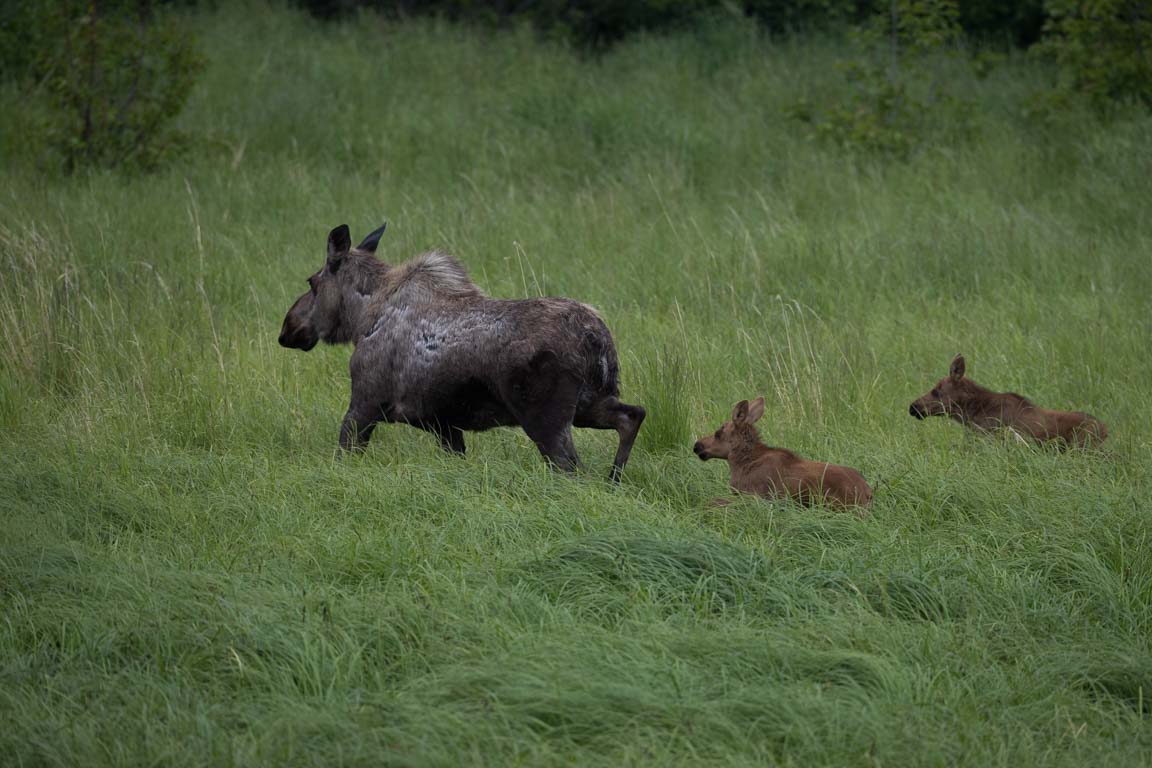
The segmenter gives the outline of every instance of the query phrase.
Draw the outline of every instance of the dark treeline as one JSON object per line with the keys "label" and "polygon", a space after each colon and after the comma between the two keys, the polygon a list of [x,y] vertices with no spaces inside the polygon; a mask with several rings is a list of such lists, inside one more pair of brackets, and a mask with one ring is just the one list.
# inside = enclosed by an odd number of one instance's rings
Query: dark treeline
{"label": "dark treeline", "polygon": [[[434,15],[455,20],[500,26],[526,22],[546,32],[563,36],[582,46],[601,47],[640,32],[681,28],[700,16],[712,13],[740,13],[756,20],[770,33],[783,34],[833,28],[862,23],[897,5],[900,12],[935,14],[946,3],[939,0],[583,0],[568,2],[563,0],[295,0],[319,18],[336,18],[361,9],[406,16]],[[1047,17],[1044,0],[962,0],[956,4],[959,25],[970,38],[989,43],[1027,47],[1040,39]]]}
{"label": "dark treeline", "polygon": [[[599,51],[634,34],[718,28],[712,21],[738,16],[743,27],[758,26],[765,40],[785,35],[827,32],[849,41],[837,66],[845,88],[806,96],[784,110],[812,136],[843,147],[905,158],[928,141],[959,141],[975,132],[977,105],[940,72],[946,61],[981,78],[1006,57],[981,48],[1028,48],[1047,64],[1048,84],[1019,100],[1016,110],[1040,118],[1088,106],[1104,118],[1152,107],[1152,2],[1139,0],[579,0],[281,0],[322,19],[341,19],[354,27],[361,12],[398,19],[432,17],[468,25],[494,28],[530,25],[544,37]],[[195,142],[174,123],[207,64],[195,41],[193,17],[214,12],[215,0],[0,0],[0,82],[18,87],[28,106],[28,131],[37,146],[24,148],[67,172],[98,165],[151,171]],[[265,13],[270,8],[253,4],[248,13]]]}

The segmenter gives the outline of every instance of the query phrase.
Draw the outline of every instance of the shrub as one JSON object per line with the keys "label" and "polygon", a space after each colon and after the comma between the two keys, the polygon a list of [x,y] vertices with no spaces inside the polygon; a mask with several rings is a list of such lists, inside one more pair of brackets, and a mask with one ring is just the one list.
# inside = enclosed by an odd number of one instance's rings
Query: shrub
{"label": "shrub", "polygon": [[1055,58],[1061,71],[1059,93],[1082,93],[1100,111],[1107,112],[1118,104],[1135,103],[1152,108],[1152,8],[1146,0],[1048,0],[1046,5],[1050,18],[1045,27],[1046,37],[1041,50]]}
{"label": "shrub", "polygon": [[878,12],[855,33],[865,55],[839,65],[849,86],[849,96],[838,104],[820,106],[803,101],[791,107],[788,115],[810,125],[810,135],[843,147],[900,156],[907,154],[934,129],[965,133],[970,129],[970,105],[948,91],[941,67],[958,52],[961,33],[957,0],[892,0],[883,11]]}
{"label": "shrub", "polygon": [[160,17],[152,0],[66,0],[41,3],[34,16],[54,45],[42,47],[35,68],[50,96],[55,112],[49,131],[50,141],[60,153],[66,170],[72,172],[83,166],[153,168],[180,146],[182,137],[169,127],[189,96],[202,63],[188,34],[180,30],[171,17]]}

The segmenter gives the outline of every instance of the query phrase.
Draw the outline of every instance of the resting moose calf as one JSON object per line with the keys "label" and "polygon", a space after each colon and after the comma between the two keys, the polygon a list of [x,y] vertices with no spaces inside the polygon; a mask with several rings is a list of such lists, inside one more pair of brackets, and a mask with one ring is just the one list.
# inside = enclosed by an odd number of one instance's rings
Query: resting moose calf
{"label": "resting moose calf", "polygon": [[947,416],[974,430],[989,431],[1003,428],[1038,442],[1054,441],[1060,445],[1081,447],[1103,440],[1107,435],[1107,429],[1103,423],[1087,413],[1059,411],[1040,408],[1018,394],[993,392],[965,377],[966,364],[963,355],[958,355],[952,360],[948,376],[940,380],[932,390],[912,403],[909,409],[910,414],[920,420],[930,416]]}
{"label": "resting moose calf", "polygon": [[728,460],[731,472],[731,485],[734,490],[770,498],[791,498],[807,505],[821,501],[844,507],[868,507],[872,499],[872,490],[859,472],[852,468],[804,459],[789,450],[764,446],[754,424],[762,417],[765,408],[764,397],[751,401],[743,400],[736,405],[730,421],[724,423],[714,434],[702,438],[695,443],[694,451],[700,459],[724,458]]}
{"label": "resting moose calf", "polygon": [[279,339],[280,345],[309,351],[320,341],[331,344],[352,343],[355,347],[350,363],[352,397],[340,431],[339,444],[345,451],[364,447],[378,422],[403,422],[435,434],[446,451],[465,453],[463,432],[519,424],[553,466],[570,472],[580,464],[571,436],[571,426],[616,430],[620,438],[611,475],[616,480],[625,465],[646,411],[618,400],[618,360],[612,337],[600,317],[590,306],[565,298],[507,300],[490,298],[481,292],[454,258],[434,250],[394,267],[374,257],[384,226],[369,235],[353,249],[347,225],[340,225],[329,233],[325,266],[308,278],[310,290],[298,298],[286,315]]}

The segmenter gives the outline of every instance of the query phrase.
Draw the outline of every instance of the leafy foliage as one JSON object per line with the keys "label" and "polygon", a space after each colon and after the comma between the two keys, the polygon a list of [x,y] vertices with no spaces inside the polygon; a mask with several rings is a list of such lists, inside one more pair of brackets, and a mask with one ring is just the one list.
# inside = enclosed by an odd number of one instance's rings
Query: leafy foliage
{"label": "leafy foliage", "polygon": [[1049,0],[1047,7],[1050,17],[1045,29],[1048,33],[1042,49],[1054,57],[1061,69],[1061,93],[1082,93],[1098,110],[1106,112],[1117,104],[1136,103],[1152,108],[1152,6],[1145,0]]}
{"label": "leafy foliage", "polygon": [[961,32],[957,0],[892,0],[886,11],[875,14],[855,35],[865,54],[859,59],[839,65],[849,86],[849,95],[843,102],[820,109],[805,100],[793,106],[788,114],[811,125],[811,135],[838,145],[899,156],[906,155],[937,128],[966,131],[970,106],[947,90],[942,69],[957,53]]}
{"label": "leafy foliage", "polygon": [[161,17],[152,0],[87,1],[71,0],[41,5],[35,17],[58,43],[43,47],[35,65],[57,112],[48,131],[51,143],[61,155],[65,169],[70,172],[86,166],[153,168],[181,146],[182,137],[169,126],[188,98],[202,65],[191,38],[169,17]]}

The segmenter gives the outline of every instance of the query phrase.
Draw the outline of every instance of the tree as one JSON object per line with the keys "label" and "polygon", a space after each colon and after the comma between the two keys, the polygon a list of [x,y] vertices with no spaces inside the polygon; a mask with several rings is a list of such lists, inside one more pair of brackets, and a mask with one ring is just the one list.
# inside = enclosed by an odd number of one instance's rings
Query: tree
{"label": "tree", "polygon": [[53,45],[43,47],[36,68],[57,110],[50,129],[51,142],[59,150],[68,173],[85,166],[153,168],[180,145],[182,137],[170,127],[187,100],[202,65],[191,37],[179,29],[172,17],[158,14],[154,0],[45,0],[34,15],[52,33]]}
{"label": "tree", "polygon": [[1119,104],[1135,103],[1152,108],[1152,4],[1147,0],[1048,0],[1045,6],[1050,18],[1045,27],[1046,37],[1042,49],[1054,57],[1061,69],[1061,91],[1084,94],[1098,110],[1106,112]]}

